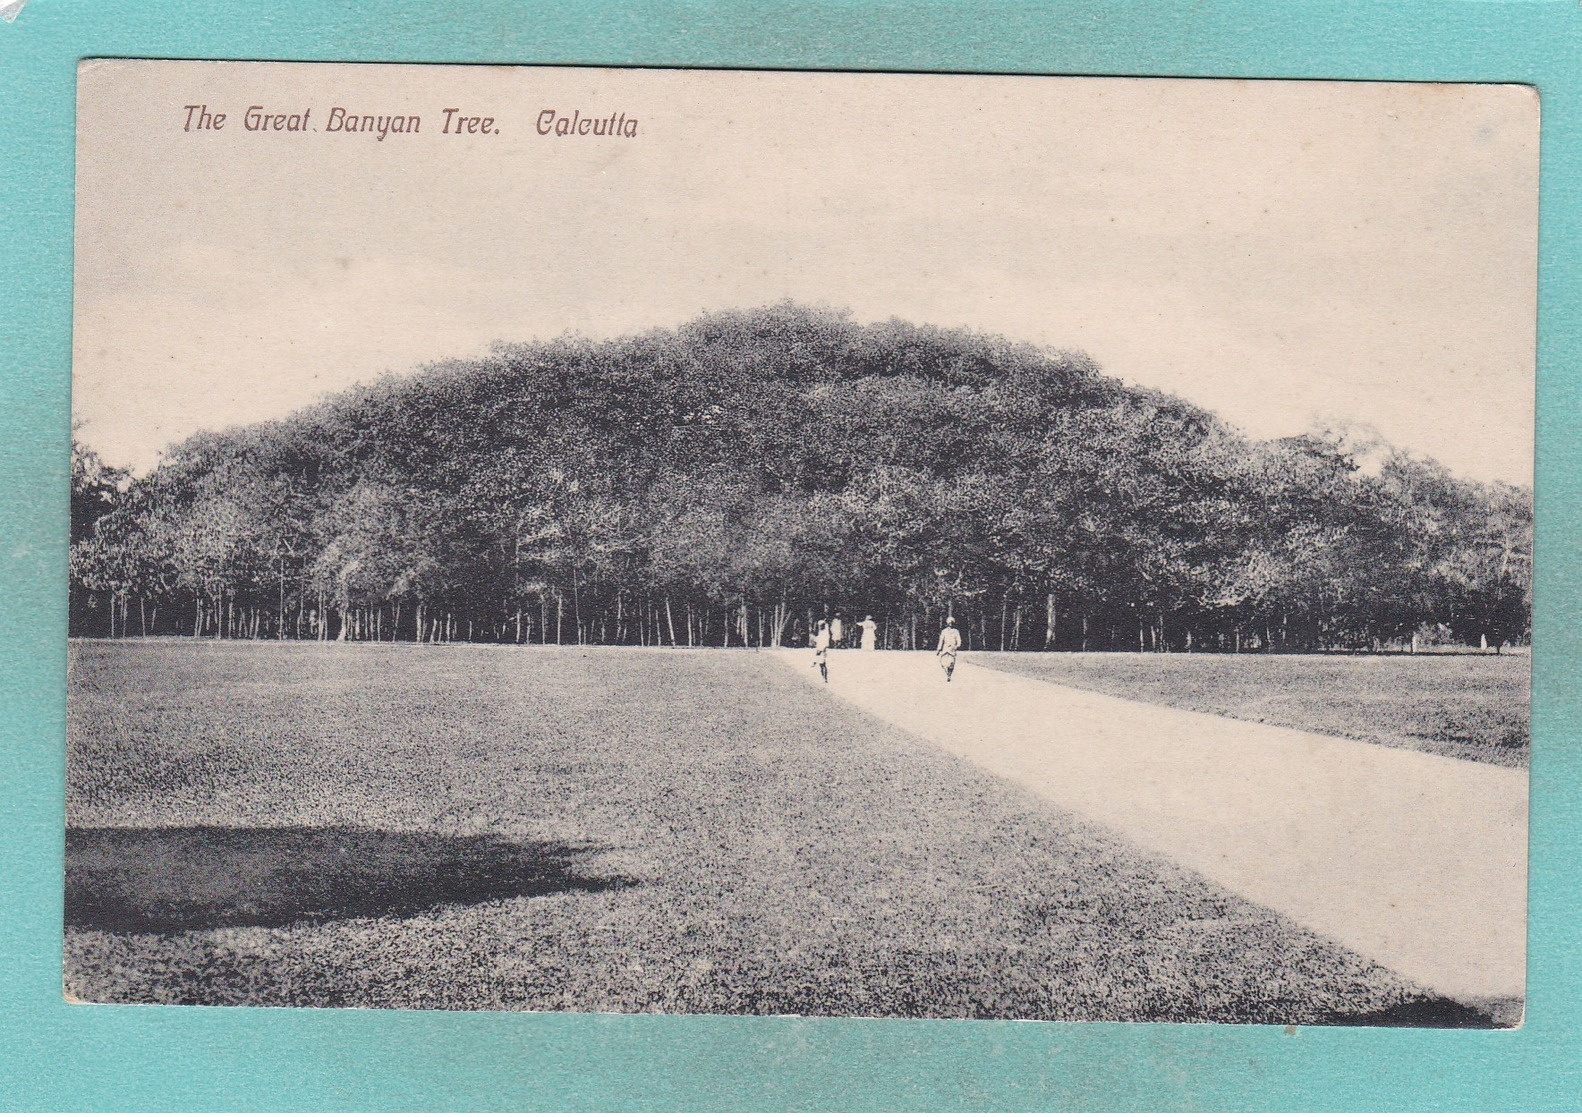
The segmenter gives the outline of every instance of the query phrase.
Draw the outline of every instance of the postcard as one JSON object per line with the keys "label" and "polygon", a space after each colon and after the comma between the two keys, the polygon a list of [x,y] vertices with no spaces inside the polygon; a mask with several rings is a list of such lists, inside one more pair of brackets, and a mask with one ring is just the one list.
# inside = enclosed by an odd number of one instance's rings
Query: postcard
{"label": "postcard", "polygon": [[71,1000],[103,1003],[1513,1028],[1524,1011],[1539,101],[1517,85],[105,60],[79,67],[63,989]]}

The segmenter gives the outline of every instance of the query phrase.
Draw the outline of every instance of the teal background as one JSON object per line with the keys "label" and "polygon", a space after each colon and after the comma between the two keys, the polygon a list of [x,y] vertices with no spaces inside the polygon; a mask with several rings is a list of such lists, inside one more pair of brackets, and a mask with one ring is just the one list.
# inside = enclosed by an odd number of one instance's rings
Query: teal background
{"label": "teal background", "polygon": [[[1047,1109],[1582,1109],[1582,1032],[1578,1018],[1579,702],[1579,402],[1582,348],[1582,7],[1574,0],[1515,2],[1073,2],[575,3],[439,0],[410,3],[29,0],[16,22],[0,30],[0,746],[0,1109]],[[75,63],[83,56],[623,64],[1524,82],[1538,86],[1542,101],[1542,179],[1529,1001],[1526,1025],[1517,1032],[651,1017],[77,1006],[62,1002],[59,983]]]}

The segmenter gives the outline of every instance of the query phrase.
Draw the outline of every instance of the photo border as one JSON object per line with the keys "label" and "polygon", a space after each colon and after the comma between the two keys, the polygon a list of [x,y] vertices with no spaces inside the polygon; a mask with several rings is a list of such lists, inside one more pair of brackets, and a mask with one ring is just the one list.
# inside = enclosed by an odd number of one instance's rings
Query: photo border
{"label": "photo border", "polygon": [[[775,1109],[1512,1110],[1582,1107],[1582,872],[1582,645],[1582,438],[1582,325],[1582,7],[1574,0],[1315,0],[992,2],[666,2],[451,0],[393,3],[29,0],[12,22],[0,24],[0,436],[0,702],[0,882],[0,1108],[67,1110]],[[78,1005],[61,998],[67,517],[76,66],[83,57],[582,65],[1528,83],[1542,99],[1528,1000],[1524,1026],[1508,1031],[1221,1025],[1103,1024]]]}

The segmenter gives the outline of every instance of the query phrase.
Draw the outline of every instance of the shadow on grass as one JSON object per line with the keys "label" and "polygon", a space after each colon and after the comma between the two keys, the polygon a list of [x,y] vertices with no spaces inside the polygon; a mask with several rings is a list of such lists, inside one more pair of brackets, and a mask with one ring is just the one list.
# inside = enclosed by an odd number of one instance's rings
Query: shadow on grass
{"label": "shadow on grass", "polygon": [[1520,1020],[1519,1008],[1515,1021],[1502,1020],[1495,1013],[1442,997],[1413,998],[1391,1007],[1360,1013],[1337,1013],[1322,1020],[1322,1024],[1385,1027],[1442,1028],[1498,1028],[1515,1026]]}
{"label": "shadow on grass", "polygon": [[67,828],[65,858],[65,920],[67,927],[128,932],[169,932],[244,926],[276,927],[299,921],[410,915],[444,904],[465,904],[570,891],[602,891],[636,884],[626,878],[583,875],[575,864],[594,849],[588,846],[551,842],[513,842],[486,836],[457,836],[333,827],[248,828],[177,827],[173,828]]}

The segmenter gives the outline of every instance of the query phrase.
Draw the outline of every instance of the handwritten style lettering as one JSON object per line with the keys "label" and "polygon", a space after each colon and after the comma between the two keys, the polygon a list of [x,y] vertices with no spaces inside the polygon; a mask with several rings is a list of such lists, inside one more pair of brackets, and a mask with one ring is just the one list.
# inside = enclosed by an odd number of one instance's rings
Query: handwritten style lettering
{"label": "handwritten style lettering", "polygon": [[221,113],[210,113],[206,104],[183,106],[187,113],[186,120],[183,131],[202,130],[219,130],[223,129],[227,114]]}
{"label": "handwritten style lettering", "polygon": [[489,135],[498,134],[499,130],[495,123],[495,118],[491,116],[474,116],[462,115],[460,108],[444,108],[445,121],[442,127],[442,134],[478,134]]}
{"label": "handwritten style lettering", "polygon": [[353,113],[339,106],[333,106],[330,111],[324,131],[332,132],[377,134],[377,139],[382,142],[389,134],[419,133],[422,119],[416,115],[361,115]]}
{"label": "handwritten style lettering", "polygon": [[306,131],[310,124],[311,108],[294,113],[268,113],[263,105],[251,105],[244,114],[244,128],[249,131],[282,131],[291,132]]}
{"label": "handwritten style lettering", "polygon": [[536,129],[539,135],[614,137],[635,138],[638,133],[638,120],[623,113],[613,113],[603,118],[583,117],[577,109],[568,117],[549,107],[540,111],[537,118]]}

